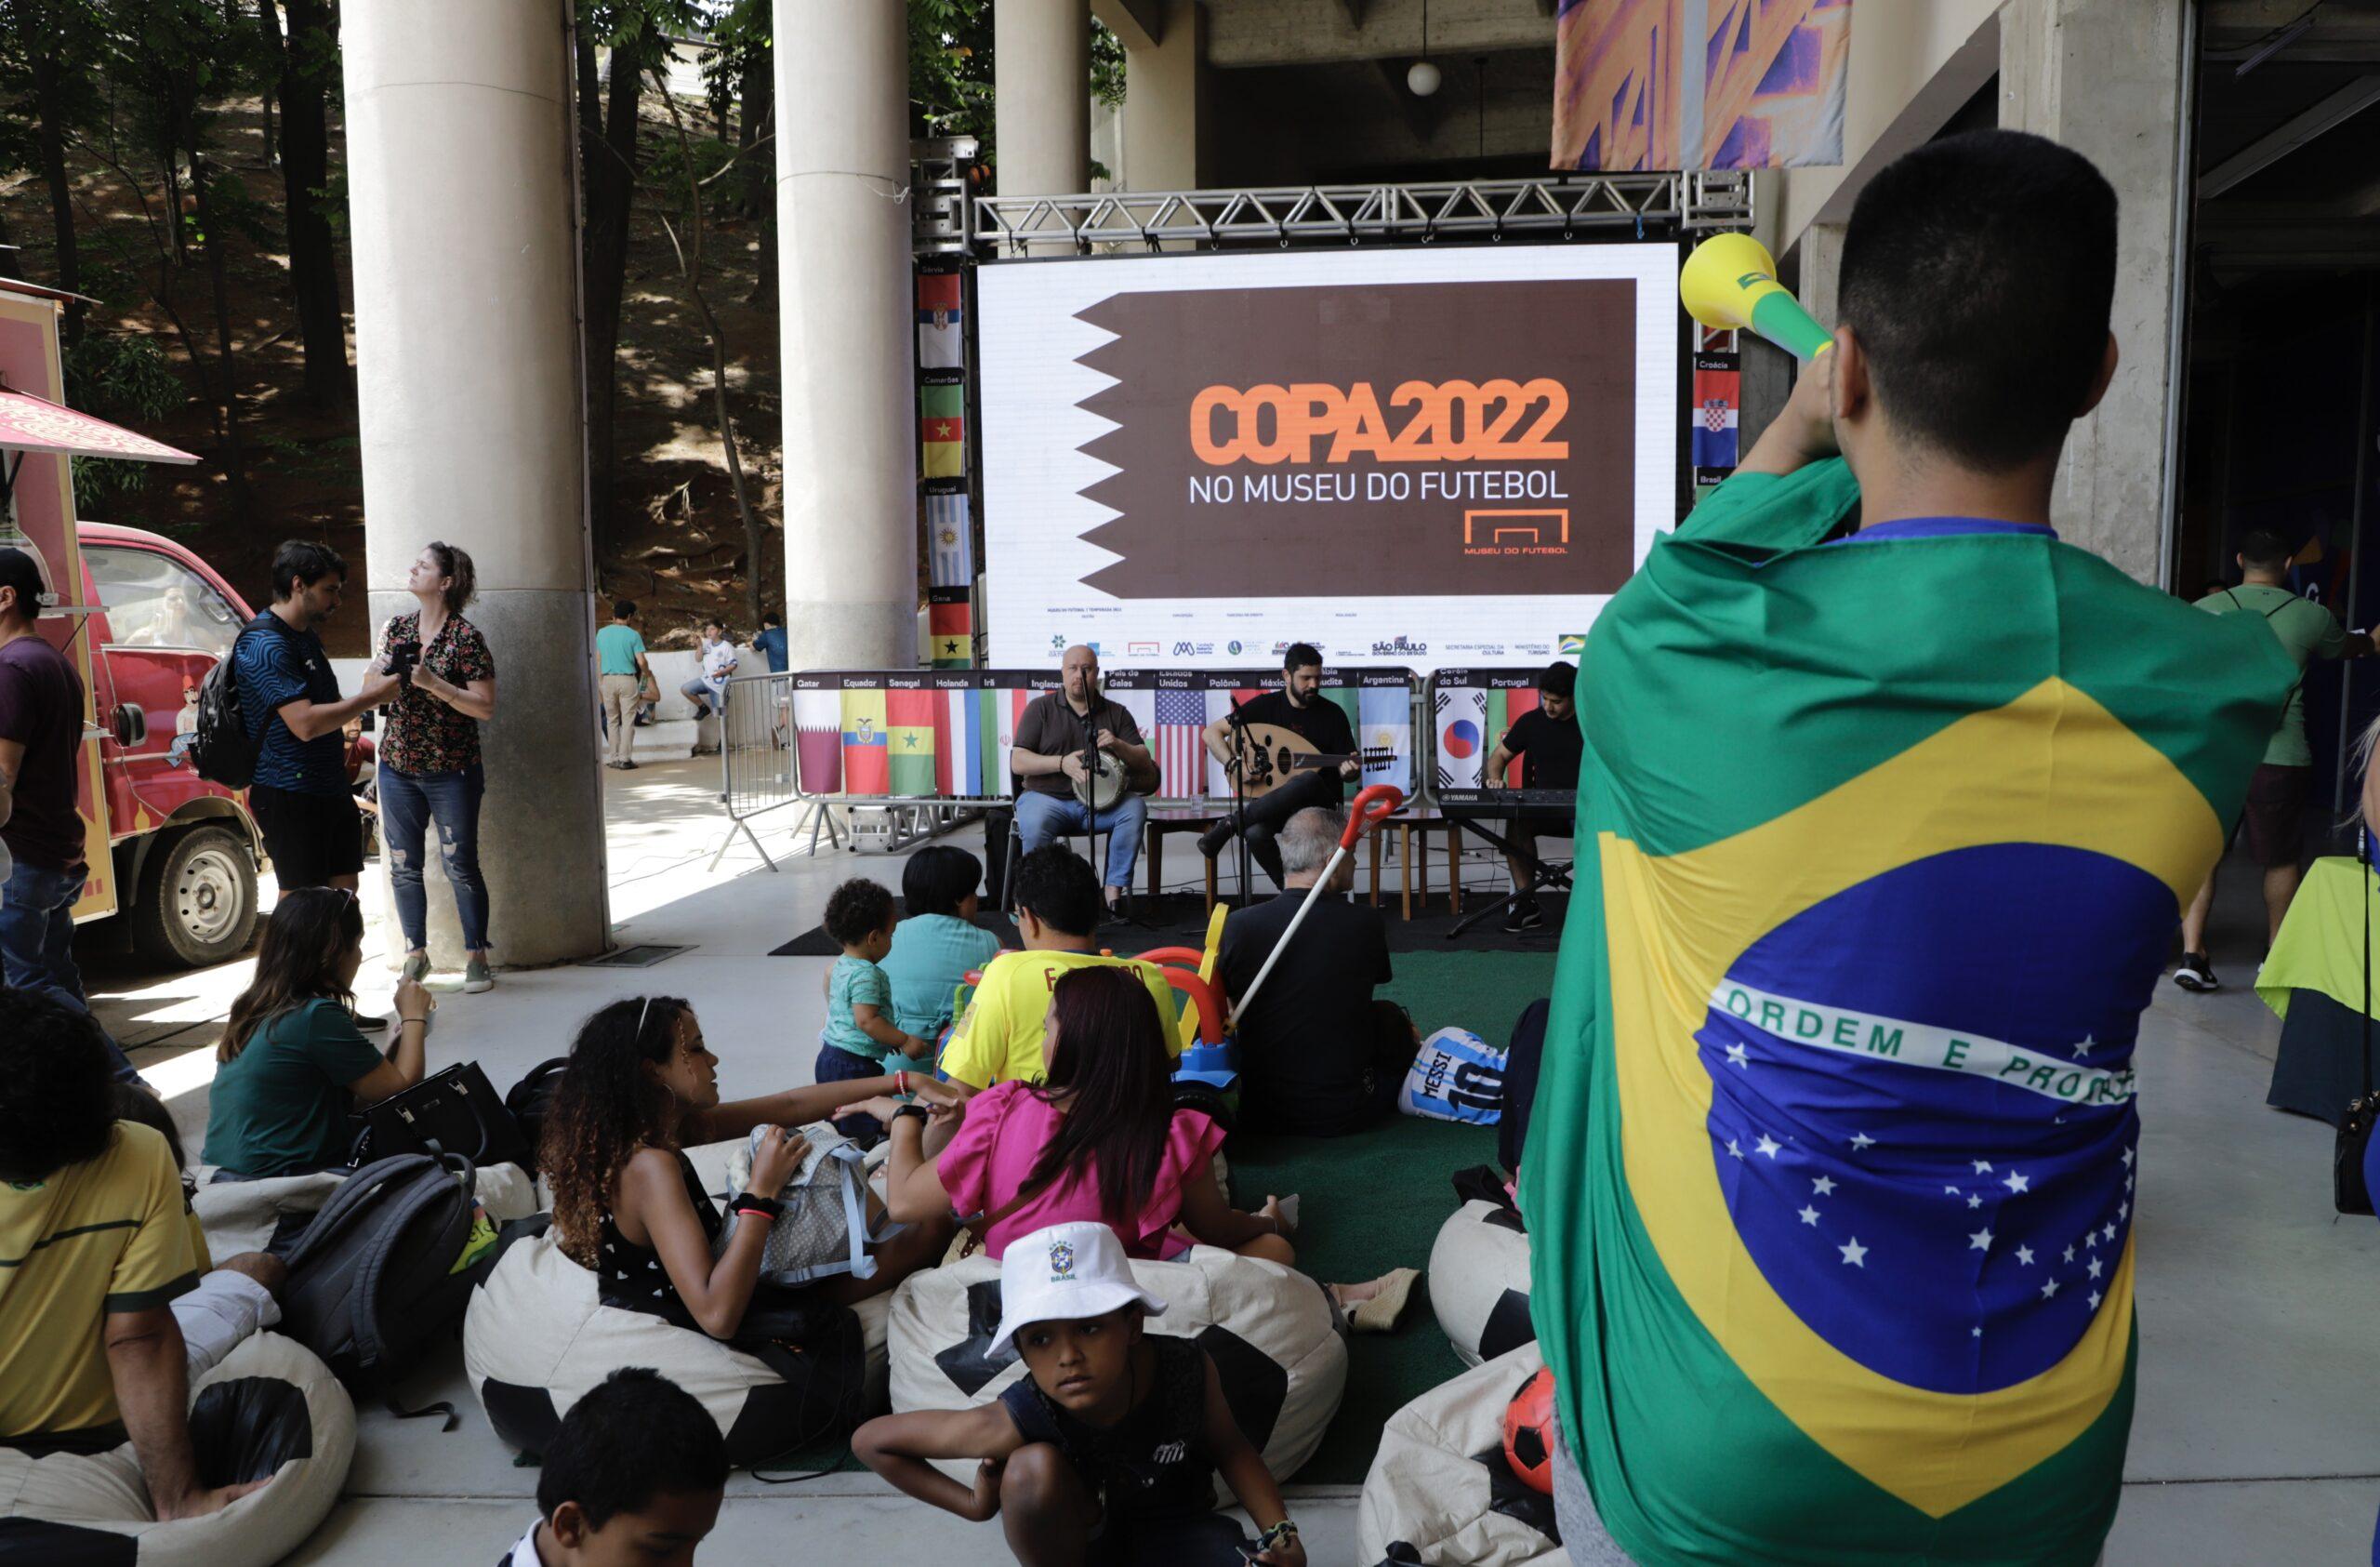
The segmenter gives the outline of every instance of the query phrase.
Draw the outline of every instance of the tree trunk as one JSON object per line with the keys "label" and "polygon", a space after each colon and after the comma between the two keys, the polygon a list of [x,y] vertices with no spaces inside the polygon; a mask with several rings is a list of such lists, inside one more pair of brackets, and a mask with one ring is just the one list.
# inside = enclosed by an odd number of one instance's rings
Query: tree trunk
{"label": "tree trunk", "polygon": [[775,162],[774,143],[757,154],[751,151],[759,138],[774,130],[774,65],[767,53],[756,50],[742,74],[740,95],[742,103],[739,145],[745,153],[738,178],[739,191],[737,209],[746,219],[760,219],[773,207]]}
{"label": "tree trunk", "polygon": [[279,73],[286,68],[283,41],[275,0],[258,0],[258,20],[270,68],[259,82],[263,156],[268,167],[277,163],[274,106]]}
{"label": "tree trunk", "polygon": [[225,253],[228,239],[215,225],[208,194],[208,180],[204,158],[194,154],[191,162],[191,182],[199,226],[203,232],[215,308],[221,374],[219,388],[223,410],[223,464],[231,501],[237,512],[245,515],[250,505],[237,410],[238,378],[232,346]]}
{"label": "tree trunk", "polygon": [[[57,286],[71,293],[80,289],[79,261],[70,185],[63,153],[65,133],[62,82],[58,59],[45,51],[36,51],[32,60],[36,112],[40,121],[37,143],[39,164],[50,193],[56,254],[55,273]],[[85,307],[78,301],[67,301],[62,332],[68,345],[80,341]]]}
{"label": "tree trunk", "polygon": [[[278,48],[282,127],[281,147],[291,282],[299,318],[304,364],[304,393],[310,405],[325,409],[349,405],[353,398],[333,228],[321,205],[330,179],[326,101],[320,69],[337,59],[329,9],[323,0],[282,0],[287,11],[287,38],[283,40],[278,23],[270,21]],[[275,0],[262,0],[269,19]]]}
{"label": "tree trunk", "polygon": [[591,515],[599,555],[611,539],[615,471],[614,438],[617,347],[628,244],[628,223],[635,188],[641,69],[635,60],[617,49],[614,50],[601,139],[585,149],[583,159],[585,195],[585,338]]}

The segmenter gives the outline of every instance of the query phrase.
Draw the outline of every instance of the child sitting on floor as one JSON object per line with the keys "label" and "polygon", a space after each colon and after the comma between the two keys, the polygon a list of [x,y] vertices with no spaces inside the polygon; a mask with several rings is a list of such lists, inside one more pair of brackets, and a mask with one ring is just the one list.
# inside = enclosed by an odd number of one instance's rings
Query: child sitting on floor
{"label": "child sitting on floor", "polygon": [[[1283,1506],[1277,1484],[1230,1414],[1213,1361],[1193,1339],[1146,1334],[1144,1318],[1165,1311],[1166,1303],[1136,1285],[1119,1242],[1104,1224],[1072,1223],[1048,1227],[1010,1245],[1001,1264],[1002,1317],[989,1353],[998,1359],[1012,1343],[1029,1371],[991,1404],[962,1411],[925,1411],[878,1417],[856,1432],[853,1450],[872,1468],[907,1494],[978,1522],[1001,1515],[1008,1546],[1024,1567],[1238,1567],[1250,1560],[1273,1567],[1303,1567],[1307,1557]],[[1236,1521],[1214,1510],[1211,1475],[1217,1469],[1262,1531],[1254,1555]],[[948,1478],[924,1460],[971,1457],[980,1460],[972,1487]]]}
{"label": "child sitting on floor", "polygon": [[[932,1041],[908,1033],[892,1020],[892,986],[880,963],[893,946],[895,905],[889,888],[863,878],[846,881],[830,895],[822,922],[827,936],[842,949],[827,977],[828,1016],[813,1070],[817,1084],[882,1076],[887,1059],[897,1055],[908,1061],[930,1061],[935,1052]],[[844,1135],[871,1145],[883,1137],[884,1126],[871,1115],[852,1115],[836,1120],[836,1127]]]}
{"label": "child sitting on floor", "polygon": [[614,1372],[570,1408],[545,1456],[536,1494],[540,1516],[498,1567],[607,1567],[613,1563],[692,1564],[697,1547],[716,1524],[730,1465],[719,1426],[694,1397],[649,1368],[627,1368]]}
{"label": "child sitting on floor", "polygon": [[879,963],[891,983],[892,1020],[903,1029],[932,1040],[952,1021],[956,991],[970,971],[983,969],[1000,950],[999,937],[972,923],[978,913],[982,863],[972,853],[947,844],[932,844],[915,851],[903,869],[902,889],[905,916],[896,927],[890,952]]}

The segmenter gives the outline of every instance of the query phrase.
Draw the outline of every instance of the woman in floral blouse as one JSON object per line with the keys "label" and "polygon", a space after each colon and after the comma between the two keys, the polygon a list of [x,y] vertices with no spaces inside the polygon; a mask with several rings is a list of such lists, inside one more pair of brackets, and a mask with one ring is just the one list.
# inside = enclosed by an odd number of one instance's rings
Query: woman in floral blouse
{"label": "woman in floral blouse", "polygon": [[429,822],[434,817],[467,951],[465,991],[483,992],[494,985],[488,959],[488,896],[477,857],[478,815],[484,788],[478,724],[493,716],[496,699],[496,664],[480,631],[460,613],[475,592],[475,571],[465,551],[441,541],[427,544],[408,574],[407,586],[421,607],[393,618],[385,629],[379,669],[404,674],[404,684],[387,710],[377,765],[382,826],[395,903],[408,947],[403,975],[417,983],[429,974],[423,855]]}

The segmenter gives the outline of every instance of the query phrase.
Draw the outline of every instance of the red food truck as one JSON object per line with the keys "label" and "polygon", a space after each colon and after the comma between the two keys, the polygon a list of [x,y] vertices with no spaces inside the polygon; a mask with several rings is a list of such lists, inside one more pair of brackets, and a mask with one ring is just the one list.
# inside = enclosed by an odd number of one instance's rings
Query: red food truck
{"label": "red food truck", "polygon": [[181,760],[174,741],[194,715],[195,688],[250,616],[245,602],[204,561],[167,538],[139,529],[73,522],[72,458],[190,462],[195,458],[67,407],[57,331],[64,293],[0,278],[0,542],[28,550],[42,563],[48,591],[38,631],[73,660],[87,693],[80,797],[89,875],[74,912],[77,923],[122,914],[135,948],[157,962],[196,965],[225,961],[245,949],[256,925],[260,841],[242,794],[202,780]]}

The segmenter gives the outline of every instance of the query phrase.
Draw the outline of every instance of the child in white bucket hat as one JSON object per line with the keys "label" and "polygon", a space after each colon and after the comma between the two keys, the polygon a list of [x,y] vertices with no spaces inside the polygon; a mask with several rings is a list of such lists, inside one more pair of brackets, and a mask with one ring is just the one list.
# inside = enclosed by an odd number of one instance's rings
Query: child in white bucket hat
{"label": "child in white bucket hat", "polygon": [[[1001,1264],[1002,1317],[988,1353],[996,1361],[1021,1355],[1028,1373],[985,1406],[881,1416],[861,1427],[853,1449],[871,1468],[908,1494],[977,1522],[1000,1515],[1012,1554],[1027,1567],[1079,1562],[1088,1567],[1304,1567],[1307,1559],[1270,1472],[1234,1420],[1210,1358],[1193,1339],[1145,1333],[1145,1318],[1165,1311],[1166,1302],[1140,1286],[1112,1229],[1099,1223],[1051,1226],[1010,1243]],[[1263,1533],[1251,1547],[1236,1521],[1214,1511],[1212,1476],[1217,1469]],[[941,1473],[925,1460],[970,1457],[981,1460],[972,1488]]]}

